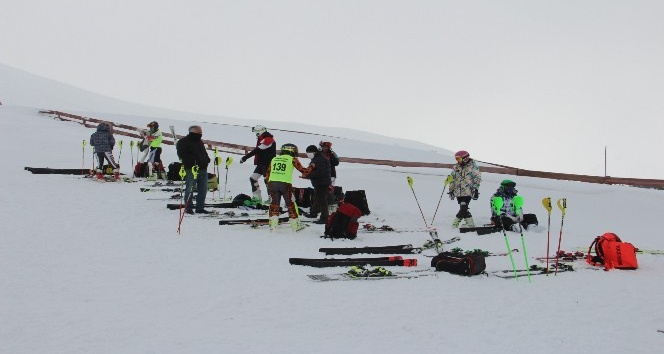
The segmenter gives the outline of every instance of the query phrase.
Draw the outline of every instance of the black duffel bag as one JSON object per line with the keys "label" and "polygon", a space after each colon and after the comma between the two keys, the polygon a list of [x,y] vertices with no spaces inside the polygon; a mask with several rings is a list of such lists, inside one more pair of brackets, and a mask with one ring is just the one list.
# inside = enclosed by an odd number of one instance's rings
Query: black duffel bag
{"label": "black duffel bag", "polygon": [[455,274],[469,276],[477,275],[483,272],[486,268],[485,257],[483,253],[476,252],[476,253],[465,254],[449,252],[443,252],[432,258],[431,266],[436,268],[436,271],[443,271]]}

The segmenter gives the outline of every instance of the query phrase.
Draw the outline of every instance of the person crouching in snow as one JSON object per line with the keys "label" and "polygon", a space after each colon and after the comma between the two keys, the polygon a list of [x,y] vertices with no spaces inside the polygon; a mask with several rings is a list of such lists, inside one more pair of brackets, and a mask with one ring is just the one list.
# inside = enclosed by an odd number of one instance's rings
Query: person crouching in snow
{"label": "person crouching in snow", "polygon": [[515,189],[516,183],[510,180],[506,179],[502,181],[500,186],[491,198],[500,197],[503,201],[503,205],[500,211],[501,215],[497,215],[493,207],[491,208],[492,214],[491,221],[494,226],[501,226],[501,220],[502,222],[502,227],[506,230],[516,232],[521,232],[520,224],[525,230],[532,225],[538,225],[536,214],[523,214],[523,212],[516,209],[513,202],[515,197],[518,195],[518,191]]}
{"label": "person crouching in snow", "polygon": [[292,178],[293,170],[296,169],[304,175],[308,174],[312,168],[305,169],[298,160],[298,149],[296,145],[288,143],[281,146],[280,155],[274,157],[268,166],[265,177],[268,182],[268,192],[270,196],[269,221],[270,230],[274,231],[278,228],[280,208],[280,200],[283,195],[288,210],[291,228],[295,231],[301,230],[304,226],[300,221],[298,212],[292,199],[293,193]]}

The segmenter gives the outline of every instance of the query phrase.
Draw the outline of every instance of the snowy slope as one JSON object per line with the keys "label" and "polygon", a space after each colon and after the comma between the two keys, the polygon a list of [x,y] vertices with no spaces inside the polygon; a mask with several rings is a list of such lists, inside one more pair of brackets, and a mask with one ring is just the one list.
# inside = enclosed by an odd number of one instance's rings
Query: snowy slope
{"label": "snowy slope", "polygon": [[[578,263],[578,272],[533,277],[533,283],[482,276],[466,278],[443,273],[417,279],[315,283],[305,275],[343,272],[343,268],[321,269],[288,265],[288,257],[323,257],[318,247],[423,243],[429,236],[425,233],[361,234],[355,241],[331,241],[319,238],[323,226],[314,225],[296,235],[285,227],[276,233],[239,226],[219,226],[214,219],[186,217],[181,236],[176,234],[178,212],[166,210],[164,200],[146,200],[170,195],[138,192],[145,183],[97,183],[74,176],[33,175],[23,170],[24,166],[77,168],[84,162],[81,142],[93,132],[79,125],[54,121],[38,114],[36,108],[0,106],[4,178],[1,191],[0,278],[0,353],[431,353],[435,352],[524,353],[580,353],[589,350],[607,353],[660,353],[664,340],[664,311],[661,305],[663,256],[639,255],[640,270],[602,272]],[[643,249],[664,249],[664,240],[655,224],[662,214],[663,191],[517,177],[517,188],[526,200],[526,211],[538,214],[540,230],[524,233],[529,256],[544,256],[547,242],[546,213],[539,203],[543,197],[568,198],[568,210],[564,223],[562,249],[569,251],[589,244],[595,236],[610,230]],[[340,165],[338,182],[345,190],[366,189],[372,214],[359,221],[405,228],[424,226],[405,176],[413,176],[415,191],[428,221],[433,215],[448,169],[403,169],[357,165]],[[488,221],[488,198],[505,176],[484,173],[480,199],[470,204],[477,223]],[[502,234],[481,236],[463,233],[461,241],[452,245],[466,249],[481,248],[497,253],[506,250]],[[448,225],[458,208],[455,203],[444,197],[435,224],[443,240],[460,234]],[[235,163],[228,172],[229,194],[246,193],[252,166]],[[555,249],[561,222],[559,211],[553,211],[550,246]],[[488,257],[488,271],[510,268],[508,257]],[[507,234],[511,247],[522,249],[519,234]],[[427,269],[430,258],[418,254],[419,269]],[[173,147],[165,146],[164,161],[174,161]],[[206,124],[203,131],[223,135],[225,130]],[[514,254],[517,266],[525,265],[522,252]],[[130,156],[125,149],[120,162],[130,166]],[[91,163],[89,146],[85,153],[85,167]],[[308,182],[299,179],[295,186],[306,187]],[[370,153],[371,146],[356,146]]]}

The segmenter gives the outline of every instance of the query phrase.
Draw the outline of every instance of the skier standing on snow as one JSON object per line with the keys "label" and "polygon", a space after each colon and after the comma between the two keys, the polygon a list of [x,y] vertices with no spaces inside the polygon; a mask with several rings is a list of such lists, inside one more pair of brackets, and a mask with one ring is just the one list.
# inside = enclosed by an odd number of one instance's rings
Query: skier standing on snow
{"label": "skier standing on snow", "polygon": [[330,162],[331,176],[331,184],[329,194],[329,203],[339,202],[344,199],[342,195],[335,195],[335,191],[334,187],[337,174],[336,173],[336,168],[339,164],[339,160],[337,154],[331,148],[333,143],[326,141],[320,141],[319,145],[321,152],[326,159]]}
{"label": "skier standing on snow", "polygon": [[[257,125],[251,129],[257,135],[257,140],[256,147],[250,152],[245,155],[240,159],[240,163],[244,163],[248,159],[254,155],[254,165],[256,166],[253,173],[250,177],[250,181],[253,195],[252,201],[261,204],[263,203],[259,181],[260,177],[264,177],[272,159],[276,156],[276,143],[272,134],[267,131],[267,128],[261,125]],[[264,179],[266,186],[267,188],[267,180]]]}
{"label": "skier standing on snow", "polygon": [[503,200],[503,205],[501,209],[501,214],[499,217],[491,207],[492,216],[491,219],[492,224],[499,227],[502,219],[502,226],[506,230],[517,232],[520,232],[519,223],[524,229],[531,225],[539,225],[535,214],[524,214],[521,212],[517,212],[513,204],[513,199],[518,195],[518,190],[515,189],[516,183],[508,179],[502,181],[500,186],[492,197],[501,197]]}
{"label": "skier standing on snow", "polygon": [[330,161],[324,157],[321,151],[314,145],[310,145],[306,149],[307,156],[311,159],[310,165],[311,171],[305,178],[310,179],[314,190],[314,200],[310,209],[309,217],[317,217],[318,213],[321,213],[320,218],[313,223],[322,224],[326,224],[329,217],[329,212],[328,195],[331,184],[331,172]]}
{"label": "skier standing on snow", "polygon": [[280,154],[272,159],[270,164],[267,169],[265,178],[268,182],[268,190],[271,202],[269,210],[269,221],[270,231],[278,229],[280,209],[280,200],[282,195],[288,210],[291,227],[295,231],[299,231],[304,227],[300,222],[299,217],[292,199],[293,193],[292,178],[293,170],[296,169],[305,176],[310,172],[311,168],[305,169],[298,160],[298,149],[296,145],[288,143],[283,145],[280,150]]}
{"label": "skier standing on snow", "polygon": [[[196,213],[206,214],[210,213],[204,209],[206,196],[208,187],[208,179],[207,168],[211,160],[210,159],[204,144],[201,140],[202,136],[202,127],[195,125],[188,128],[189,134],[178,141],[176,147],[178,156],[181,160],[186,172],[184,200],[186,204],[185,206],[187,214],[193,214],[193,204],[191,196],[193,192],[193,185],[196,184],[196,200],[195,209]],[[198,166],[199,170],[195,179],[194,174],[192,170],[194,166]]]}
{"label": "skier standing on snow", "polygon": [[[146,139],[149,143],[148,172],[148,179],[155,179],[157,178],[162,179],[163,176],[162,173],[164,171],[161,158],[160,158],[162,150],[161,145],[163,138],[162,132],[159,129],[159,125],[155,120],[147,125],[150,128],[146,137]],[[157,170],[157,177],[153,176],[153,170]]]}
{"label": "skier standing on snow", "polygon": [[474,223],[472,216],[469,210],[470,199],[477,200],[479,196],[479,189],[481,181],[481,173],[475,161],[471,159],[468,152],[463,150],[455,153],[455,158],[457,162],[452,171],[453,180],[449,185],[449,197],[453,200],[456,198],[460,208],[451,226],[458,227],[463,219],[467,227],[473,227]]}
{"label": "skier standing on snow", "polygon": [[96,177],[101,180],[104,174],[103,168],[104,164],[104,160],[107,160],[110,165],[113,169],[114,176],[116,181],[120,181],[119,168],[119,164],[115,162],[113,155],[113,149],[115,144],[115,140],[111,130],[111,126],[107,123],[100,123],[97,127],[97,131],[90,136],[90,145],[94,147],[94,151],[98,158],[99,166],[96,171]]}

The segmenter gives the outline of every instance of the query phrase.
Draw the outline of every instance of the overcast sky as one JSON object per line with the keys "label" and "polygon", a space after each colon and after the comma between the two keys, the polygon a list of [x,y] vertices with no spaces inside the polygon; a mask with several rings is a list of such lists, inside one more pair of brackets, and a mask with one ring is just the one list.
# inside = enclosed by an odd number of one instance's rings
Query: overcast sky
{"label": "overcast sky", "polygon": [[612,0],[529,1],[307,0],[226,1],[120,0],[0,0],[0,62],[8,65],[109,96],[135,102],[186,111],[255,119],[293,121],[346,127],[420,141],[452,150],[464,149],[480,160],[530,169],[597,175],[604,175],[604,146],[608,146],[608,175],[664,179],[664,1]]}

